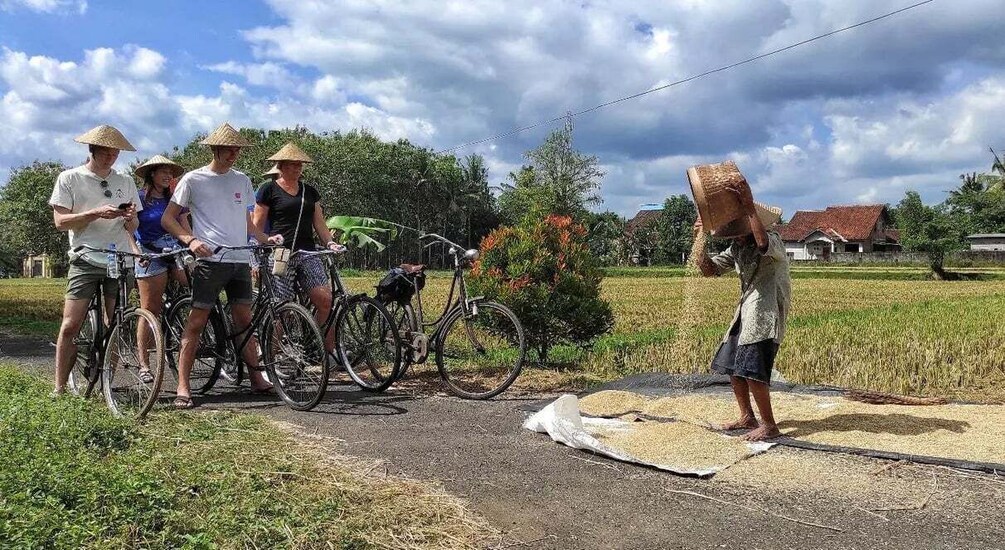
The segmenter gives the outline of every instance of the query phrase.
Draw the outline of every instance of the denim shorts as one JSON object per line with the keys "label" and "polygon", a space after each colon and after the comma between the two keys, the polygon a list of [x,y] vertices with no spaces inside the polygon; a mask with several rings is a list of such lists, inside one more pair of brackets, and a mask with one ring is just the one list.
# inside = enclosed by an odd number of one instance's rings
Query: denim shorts
{"label": "denim shorts", "polygon": [[[141,266],[138,260],[135,263],[135,278],[140,279],[154,277],[166,273],[171,269],[175,269],[174,258],[152,259],[146,268]],[[142,243],[141,247],[144,252],[161,254],[165,249],[175,249],[179,247],[178,241],[172,236],[168,234],[163,236],[152,243]]]}

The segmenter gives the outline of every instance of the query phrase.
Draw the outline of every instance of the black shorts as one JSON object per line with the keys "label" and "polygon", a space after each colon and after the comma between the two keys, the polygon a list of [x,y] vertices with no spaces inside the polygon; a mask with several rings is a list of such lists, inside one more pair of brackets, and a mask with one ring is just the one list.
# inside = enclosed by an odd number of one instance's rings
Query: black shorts
{"label": "black shorts", "polygon": [[217,300],[221,291],[226,291],[228,302],[232,304],[251,304],[253,300],[251,270],[248,264],[203,261],[199,261],[193,270],[191,283],[192,293],[192,307],[199,309],[211,309]]}
{"label": "black shorts", "polygon": [[773,367],[779,346],[772,338],[749,344],[742,345],[738,344],[740,329],[739,321],[733,328],[727,338],[720,346],[712,362],[712,371],[716,373],[750,379],[770,385]]}

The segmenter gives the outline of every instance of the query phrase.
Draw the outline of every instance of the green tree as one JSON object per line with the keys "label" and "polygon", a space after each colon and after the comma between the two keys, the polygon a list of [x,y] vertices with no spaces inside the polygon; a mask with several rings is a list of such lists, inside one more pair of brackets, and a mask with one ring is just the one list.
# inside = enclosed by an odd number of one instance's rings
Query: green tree
{"label": "green tree", "polygon": [[963,248],[963,238],[966,232],[962,229],[958,219],[951,215],[943,205],[931,206],[924,205],[918,193],[912,190],[907,192],[905,197],[898,205],[898,215],[903,245],[909,251],[926,253],[933,275],[939,279],[952,278],[944,269],[944,263],[947,253]]}
{"label": "green tree", "polygon": [[585,216],[584,225],[587,230],[587,241],[590,252],[602,266],[612,266],[627,263],[627,251],[625,238],[626,220],[615,212],[607,211],[599,213],[589,213]]}
{"label": "green tree", "polygon": [[578,221],[583,220],[588,211],[588,207],[598,205],[602,202],[599,192],[604,172],[600,169],[598,157],[584,154],[575,149],[573,143],[573,125],[570,118],[562,128],[551,132],[541,145],[525,154],[529,164],[510,177],[512,183],[505,185],[500,201],[502,217],[506,222],[513,223],[529,215],[552,214],[571,217]]}
{"label": "green tree", "polygon": [[691,248],[693,240],[693,226],[697,216],[696,206],[687,195],[680,194],[667,198],[662,211],[654,224],[657,237],[656,251],[654,260],[661,264],[683,264],[686,260],[686,256]]}
{"label": "green tree", "polygon": [[58,174],[68,168],[59,162],[41,162],[36,160],[32,164],[13,169],[7,184],[0,191],[0,226],[4,227],[2,249],[19,256],[48,254],[57,273],[64,273],[67,266],[68,234],[56,229],[53,221],[52,210],[48,203]]}
{"label": "green tree", "polygon": [[[406,140],[384,141],[367,131],[331,132],[314,133],[304,128],[297,128],[268,131],[244,128],[239,131],[256,145],[244,150],[235,167],[246,174],[257,184],[264,179],[259,175],[271,165],[266,159],[288,141],[295,141],[316,161],[306,166],[303,179],[318,189],[326,216],[360,216],[386,220],[421,231],[435,231],[457,242],[474,244],[498,225],[495,201],[489,189],[484,159],[476,154],[460,160],[451,155],[440,155],[429,149],[416,146]],[[443,266],[449,259],[439,250],[424,250],[411,231],[403,231],[381,252],[373,248],[351,249],[346,265],[365,268],[388,267],[404,261],[429,263],[435,266]],[[211,161],[210,149],[197,143],[205,136],[197,135],[186,146],[173,150],[172,158],[190,170]]]}

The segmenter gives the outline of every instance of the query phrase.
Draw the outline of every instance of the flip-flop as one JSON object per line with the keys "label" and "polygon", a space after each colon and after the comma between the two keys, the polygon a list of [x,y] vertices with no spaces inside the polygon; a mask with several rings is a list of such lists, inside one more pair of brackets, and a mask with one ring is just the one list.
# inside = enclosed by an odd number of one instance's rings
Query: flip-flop
{"label": "flip-flop", "polygon": [[190,397],[186,396],[177,396],[173,402],[173,406],[177,409],[181,410],[190,409],[194,407],[194,403]]}
{"label": "flip-flop", "polygon": [[271,386],[267,388],[252,388],[250,392],[254,395],[275,395],[275,386]]}
{"label": "flip-flop", "polygon": [[155,378],[151,371],[148,369],[141,369],[139,372],[139,379],[144,383],[153,383]]}

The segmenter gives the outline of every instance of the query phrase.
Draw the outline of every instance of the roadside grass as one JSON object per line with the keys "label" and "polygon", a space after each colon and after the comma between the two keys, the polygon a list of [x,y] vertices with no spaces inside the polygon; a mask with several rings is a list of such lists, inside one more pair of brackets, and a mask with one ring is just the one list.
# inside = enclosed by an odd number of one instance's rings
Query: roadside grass
{"label": "roadside grass", "polygon": [[333,457],[260,416],[226,412],[159,414],[138,426],[112,417],[99,402],[70,397],[50,399],[48,384],[9,365],[0,365],[0,539],[5,548],[476,548],[494,535],[485,522],[467,511],[463,503],[431,486],[401,479],[368,476],[364,464]]}

